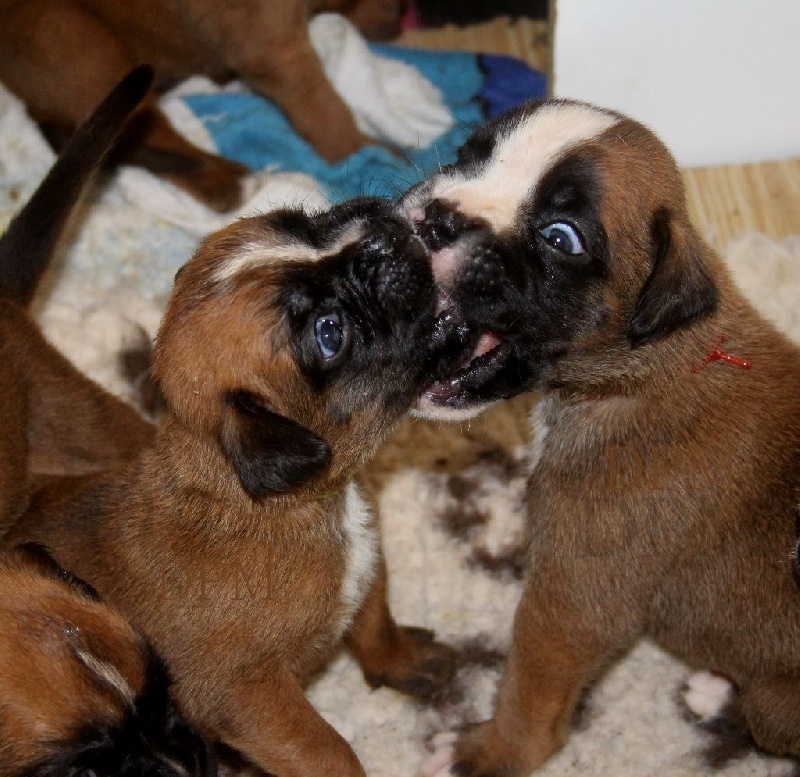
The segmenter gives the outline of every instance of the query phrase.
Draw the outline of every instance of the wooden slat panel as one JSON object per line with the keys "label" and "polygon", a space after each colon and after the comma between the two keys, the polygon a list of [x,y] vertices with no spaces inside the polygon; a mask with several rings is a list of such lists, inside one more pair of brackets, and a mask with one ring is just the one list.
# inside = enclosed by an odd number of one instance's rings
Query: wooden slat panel
{"label": "wooden slat panel", "polygon": [[406,31],[396,43],[402,45],[437,50],[456,50],[480,53],[494,53],[514,56],[527,62],[536,69],[547,73],[549,66],[549,27],[546,22],[530,20],[510,20],[505,17],[500,17],[488,22],[462,27],[451,25],[439,28]]}
{"label": "wooden slat panel", "polygon": [[783,161],[749,165],[686,169],[684,173],[690,210],[694,222],[717,247],[723,248],[734,235],[756,230],[778,240],[792,234],[800,234],[800,158]]}

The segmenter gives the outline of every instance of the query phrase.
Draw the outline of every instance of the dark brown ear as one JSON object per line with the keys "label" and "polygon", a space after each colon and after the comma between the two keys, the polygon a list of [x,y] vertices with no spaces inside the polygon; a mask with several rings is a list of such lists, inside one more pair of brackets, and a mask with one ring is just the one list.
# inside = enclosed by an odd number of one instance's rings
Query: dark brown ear
{"label": "dark brown ear", "polygon": [[246,492],[255,499],[271,494],[283,493],[303,484],[322,473],[330,462],[331,450],[327,441],[296,422],[271,411],[258,401],[257,397],[243,391],[230,393],[225,400],[221,438],[222,449],[231,461]]}
{"label": "dark brown ear", "polygon": [[686,225],[679,224],[667,209],[660,209],[654,216],[651,227],[653,254],[653,265],[651,273],[643,287],[627,330],[628,337],[634,346],[662,337],[677,329],[713,312],[717,308],[718,298],[717,289],[707,270],[703,257],[703,248],[693,231]]}
{"label": "dark brown ear", "polygon": [[14,552],[19,558],[43,575],[66,583],[79,593],[86,597],[95,601],[100,601],[100,596],[94,588],[59,565],[44,545],[33,542],[26,542],[15,547]]}

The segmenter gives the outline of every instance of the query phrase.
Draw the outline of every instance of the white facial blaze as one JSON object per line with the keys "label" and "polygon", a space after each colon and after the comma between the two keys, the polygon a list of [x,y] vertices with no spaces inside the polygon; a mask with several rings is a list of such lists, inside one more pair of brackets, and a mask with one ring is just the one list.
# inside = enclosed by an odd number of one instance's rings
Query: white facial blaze
{"label": "white facial blaze", "polygon": [[616,116],[588,106],[556,103],[542,107],[521,123],[507,136],[499,140],[485,168],[478,178],[440,177],[430,194],[430,199],[440,198],[454,204],[460,212],[487,220],[496,232],[511,227],[521,204],[528,199],[543,175],[568,149],[602,134],[620,120]]}
{"label": "white facial blaze", "polygon": [[316,262],[326,256],[332,256],[363,237],[365,233],[364,222],[358,221],[349,225],[332,243],[321,248],[316,248],[293,238],[280,240],[278,234],[271,234],[262,241],[254,241],[245,246],[221,265],[214,274],[214,280],[219,283],[229,280],[243,271],[277,262],[296,261]]}

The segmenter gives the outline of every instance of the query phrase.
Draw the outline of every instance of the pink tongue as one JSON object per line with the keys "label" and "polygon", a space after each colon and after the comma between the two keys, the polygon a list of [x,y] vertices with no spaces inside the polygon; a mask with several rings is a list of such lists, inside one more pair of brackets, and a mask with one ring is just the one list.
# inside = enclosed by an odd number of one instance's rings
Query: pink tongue
{"label": "pink tongue", "polygon": [[462,369],[468,367],[471,362],[489,352],[501,343],[500,339],[492,332],[488,331],[482,333],[475,347],[461,365]]}
{"label": "pink tongue", "polygon": [[471,359],[477,358],[487,353],[501,343],[500,339],[492,332],[487,332],[483,332],[476,346]]}

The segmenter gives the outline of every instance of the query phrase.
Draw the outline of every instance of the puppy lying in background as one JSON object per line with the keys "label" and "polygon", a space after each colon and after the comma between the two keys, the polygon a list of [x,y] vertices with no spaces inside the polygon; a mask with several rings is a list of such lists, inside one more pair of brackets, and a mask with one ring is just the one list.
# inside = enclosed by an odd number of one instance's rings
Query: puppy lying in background
{"label": "puppy lying in background", "polygon": [[[240,76],[250,87],[278,105],[296,129],[324,159],[334,163],[371,141],[361,134],[350,111],[329,82],[308,37],[308,17],[323,10],[346,14],[368,37],[387,38],[398,34],[404,0],[248,0],[225,4],[210,0],[148,0],[130,3],[107,0],[0,0],[0,80],[25,101],[32,116],[56,137],[72,130],[126,72],[139,63],[154,65],[160,90],[194,74],[205,74],[217,80]],[[151,97],[144,106],[132,131],[130,161],[165,177],[220,212],[239,205],[246,168],[197,148],[175,131]]]}
{"label": "puppy lying in background", "polygon": [[[0,772],[7,777],[26,777],[147,775],[212,777],[216,772],[203,738],[182,719],[168,694],[169,679],[166,669],[147,641],[116,611],[102,604],[88,587],[59,568],[40,546],[26,546],[0,553]],[[49,475],[84,472],[125,459],[151,438],[151,429],[133,412],[79,374],[45,342],[26,309],[74,203],[116,138],[129,114],[146,94],[153,74],[145,67],[129,75],[78,130],[36,193],[0,240],[0,514],[4,526],[25,510],[34,481]]]}
{"label": "puppy lying in background", "polygon": [[166,669],[146,640],[117,612],[100,602],[90,589],[59,568],[40,547],[27,545],[0,554],[0,770],[5,777],[61,777],[65,775],[94,775],[100,777],[147,775],[211,777],[217,773],[203,738],[183,720],[168,694],[169,678]]}
{"label": "puppy lying in background", "polygon": [[448,419],[469,417],[496,401],[529,391],[542,392],[534,414],[529,487],[530,572],[515,618],[512,648],[491,721],[440,737],[425,774],[514,775],[529,773],[565,743],[580,693],[639,638],[647,634],[691,664],[724,675],[737,689],[735,714],[746,722],[757,745],[774,754],[800,756],[800,595],[791,569],[800,479],[800,351],[752,308],[734,285],[719,257],[703,242],[689,222],[682,182],[673,159],[651,132],[629,118],[584,104],[554,101],[527,105],[481,129],[466,143],[457,162],[410,192],[404,204],[430,249],[444,316],[464,337],[465,354],[447,378],[431,383],[418,404],[422,415]]}
{"label": "puppy lying in background", "polygon": [[5,527],[25,509],[34,481],[52,476],[92,472],[127,460],[153,439],[154,429],[126,404],[108,394],[79,372],[46,341],[27,310],[74,206],[90,178],[101,165],[136,106],[144,99],[152,79],[152,70],[143,66],[127,76],[77,131],[36,192],[0,238],[0,442],[0,528]]}
{"label": "puppy lying in background", "polygon": [[386,200],[354,201],[315,215],[289,210],[243,220],[208,238],[180,271],[155,344],[154,372],[168,407],[155,440],[134,459],[98,473],[44,483],[6,538],[7,544],[34,540],[47,545],[61,564],[90,583],[154,642],[174,677],[177,702],[195,725],[263,771],[279,775],[364,774],[350,746],[311,708],[301,685],[345,639],[371,686],[387,685],[415,695],[427,695],[449,679],[452,655],[425,630],[399,627],[388,612],[378,529],[352,479],[430,380],[435,296],[429,256],[406,219]]}

